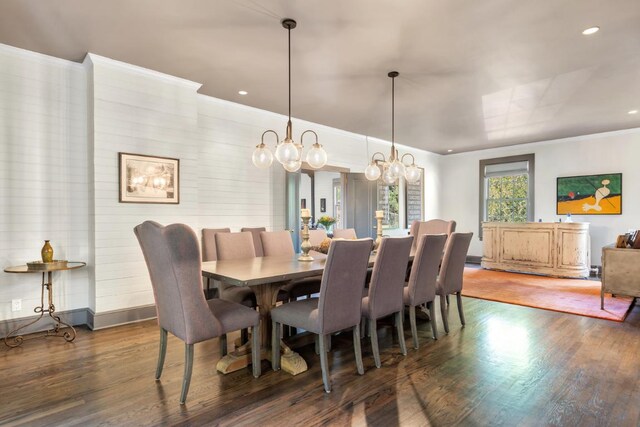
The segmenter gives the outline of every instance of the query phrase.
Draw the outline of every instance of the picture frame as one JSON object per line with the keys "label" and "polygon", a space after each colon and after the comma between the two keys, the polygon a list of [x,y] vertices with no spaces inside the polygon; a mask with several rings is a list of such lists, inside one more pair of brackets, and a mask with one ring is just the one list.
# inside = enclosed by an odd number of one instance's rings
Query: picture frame
{"label": "picture frame", "polygon": [[326,211],[326,198],[321,198],[320,201],[320,212],[325,213]]}
{"label": "picture frame", "polygon": [[575,215],[622,215],[622,173],[610,173],[608,174],[586,175],[578,176],[558,177],[556,184],[556,215],[562,215],[570,214]]}
{"label": "picture frame", "polygon": [[118,156],[119,178],[119,203],[169,204],[179,204],[179,190],[180,186],[179,167],[180,159],[139,154],[119,152]]}

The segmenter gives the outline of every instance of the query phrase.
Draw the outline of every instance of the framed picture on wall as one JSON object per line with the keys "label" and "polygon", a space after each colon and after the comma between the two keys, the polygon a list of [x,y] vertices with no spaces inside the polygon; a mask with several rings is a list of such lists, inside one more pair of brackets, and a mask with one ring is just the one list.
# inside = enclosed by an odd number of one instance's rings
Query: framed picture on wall
{"label": "framed picture on wall", "polygon": [[321,198],[320,201],[320,212],[324,213],[325,211],[326,213],[326,198]]}
{"label": "framed picture on wall", "polygon": [[424,168],[419,168],[421,171],[420,179],[415,183],[406,183],[405,188],[405,205],[406,227],[409,228],[413,221],[424,221]]}
{"label": "framed picture on wall", "polygon": [[119,202],[125,203],[179,204],[179,159],[128,153],[119,153]]}
{"label": "framed picture on wall", "polygon": [[622,173],[614,173],[612,174],[606,174],[564,177],[557,177],[557,194],[556,213],[559,215],[567,214],[584,215],[618,215],[622,214]]}
{"label": "framed picture on wall", "polygon": [[306,199],[307,198],[302,198],[301,201],[300,205],[301,209],[303,209],[307,208]]}

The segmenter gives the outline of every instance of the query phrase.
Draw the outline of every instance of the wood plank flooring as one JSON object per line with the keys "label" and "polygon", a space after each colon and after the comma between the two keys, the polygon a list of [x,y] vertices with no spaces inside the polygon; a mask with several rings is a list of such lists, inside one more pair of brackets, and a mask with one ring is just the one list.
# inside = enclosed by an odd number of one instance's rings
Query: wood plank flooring
{"label": "wood plank flooring", "polygon": [[451,334],[445,335],[440,321],[441,339],[432,341],[429,323],[419,321],[421,349],[412,350],[408,321],[405,338],[410,351],[406,358],[400,354],[396,335],[390,326],[380,327],[382,369],[375,368],[368,340],[363,340],[365,376],[357,376],[350,333],[334,337],[330,359],[333,393],[323,393],[319,362],[312,344],[298,350],[308,362],[310,371],[294,377],[282,372],[275,372],[263,361],[263,375],[255,380],[247,369],[224,376],[217,373],[214,366],[219,356],[217,340],[196,345],[193,378],[186,406],[178,405],[183,369],[184,347],[180,341],[170,336],[164,373],[160,382],[154,381],[159,335],[155,320],[93,332],[81,328],[74,344],[51,338],[32,340],[17,349],[0,348],[0,423],[11,425],[281,425],[328,425],[413,426],[482,425],[640,426],[640,307],[633,308],[625,323],[613,322],[487,301],[464,298],[467,327],[461,328],[453,299],[450,316]]}

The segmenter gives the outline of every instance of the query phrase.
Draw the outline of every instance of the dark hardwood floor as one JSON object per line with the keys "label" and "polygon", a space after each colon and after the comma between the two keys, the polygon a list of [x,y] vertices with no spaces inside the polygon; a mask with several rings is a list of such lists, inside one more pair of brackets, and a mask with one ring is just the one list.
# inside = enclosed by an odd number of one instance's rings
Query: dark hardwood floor
{"label": "dark hardwood floor", "polygon": [[373,426],[416,425],[487,425],[638,426],[640,422],[640,307],[634,307],[624,323],[613,322],[474,299],[464,298],[467,326],[460,327],[454,300],[450,312],[451,333],[445,336],[440,322],[441,338],[433,342],[428,322],[419,322],[421,348],[413,350],[407,323],[406,337],[410,352],[403,358],[391,327],[383,327],[379,335],[383,367],[375,369],[368,340],[363,342],[365,376],[357,376],[350,334],[335,336],[330,359],[333,393],[324,394],[318,359],[311,344],[298,350],[308,362],[310,370],[296,377],[274,371],[263,361],[263,376],[256,380],[245,370],[224,376],[217,373],[214,366],[218,358],[217,340],[196,345],[193,378],[186,406],[178,405],[183,369],[183,344],[171,337],[161,383],[154,380],[159,335],[155,320],[93,332],[81,329],[74,344],[51,338],[28,341],[19,349],[0,348],[0,424],[59,425],[320,425],[369,425]]}

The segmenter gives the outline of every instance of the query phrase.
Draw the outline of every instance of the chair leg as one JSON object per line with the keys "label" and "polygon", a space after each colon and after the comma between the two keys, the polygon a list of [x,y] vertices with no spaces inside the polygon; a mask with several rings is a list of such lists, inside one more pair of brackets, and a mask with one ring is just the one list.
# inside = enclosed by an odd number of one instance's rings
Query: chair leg
{"label": "chair leg", "polygon": [[379,369],[381,366],[380,355],[379,350],[377,332],[377,319],[368,319],[372,350],[373,351],[375,366]]}
{"label": "chair leg", "polygon": [[363,375],[364,373],[363,361],[362,359],[361,344],[360,339],[361,341],[360,333],[361,325],[356,325],[353,329],[353,338],[354,350],[357,368],[358,374]]}
{"label": "chair leg", "polygon": [[160,379],[163,369],[165,358],[167,346],[167,330],[160,328],[160,339],[159,352],[157,368],[155,376],[155,379],[158,380]]}
{"label": "chair leg", "polygon": [[447,298],[443,295],[441,295],[440,298],[440,302],[442,319],[445,331],[445,333],[449,334],[449,327],[448,323],[447,310],[445,298]]}
{"label": "chair leg", "polygon": [[185,364],[183,380],[182,389],[180,400],[181,405],[185,404],[186,399],[189,389],[192,372],[193,367],[194,345],[192,344],[185,344]]}
{"label": "chair leg", "polygon": [[272,361],[272,370],[276,371],[280,370],[280,324],[272,320],[272,341],[271,345]]}
{"label": "chair leg", "polygon": [[459,292],[456,294],[457,298],[457,303],[459,314],[460,319],[461,323],[464,326],[466,324],[464,315],[463,310],[461,294],[461,292]]}
{"label": "chair leg", "polygon": [[224,334],[219,337],[220,350],[221,356],[223,356],[227,355],[228,351],[227,335],[225,334]]}
{"label": "chair leg", "polygon": [[405,357],[407,353],[406,343],[404,335],[403,318],[403,311],[395,313],[395,319],[401,351]]}
{"label": "chair leg", "polygon": [[446,298],[446,302],[447,306],[450,305],[450,297],[447,293]]}
{"label": "chair leg", "polygon": [[417,335],[416,314],[416,307],[414,306],[410,306],[409,308],[409,312],[410,324],[414,348],[417,349],[419,348],[418,336]]}
{"label": "chair leg", "polygon": [[324,335],[319,335],[319,347],[321,366],[322,375],[324,387],[326,393],[331,393],[331,385],[329,373],[328,360],[325,337]]}
{"label": "chair leg", "polygon": [[315,335],[314,343],[314,347],[316,355],[318,355],[320,354],[319,345],[319,335]]}
{"label": "chair leg", "polygon": [[327,352],[331,352],[332,346],[332,338],[331,334],[327,334],[325,337],[327,346],[326,345]]}
{"label": "chair leg", "polygon": [[[253,377],[258,378],[261,374],[261,361],[260,332],[260,327],[259,323],[252,327],[252,363]],[[279,339],[278,341],[278,349],[279,347]]]}
{"label": "chair leg", "polygon": [[430,301],[432,302],[427,303],[430,315],[430,321],[432,329],[433,335],[433,339],[436,340],[438,339],[438,334],[436,316],[435,310],[434,301]]}

